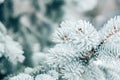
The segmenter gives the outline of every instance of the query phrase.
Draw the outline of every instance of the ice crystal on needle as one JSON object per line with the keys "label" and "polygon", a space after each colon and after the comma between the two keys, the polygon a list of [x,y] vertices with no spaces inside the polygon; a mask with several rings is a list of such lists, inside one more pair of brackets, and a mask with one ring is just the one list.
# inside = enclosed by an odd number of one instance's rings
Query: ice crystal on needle
{"label": "ice crystal on needle", "polygon": [[75,47],[78,49],[79,49],[80,52],[85,51],[89,51],[93,48],[94,48],[98,45],[99,45],[100,40],[99,39],[99,35],[93,26],[89,22],[81,20],[77,21],[71,21],[73,20],[69,21],[70,20],[66,21],[65,21],[61,23],[60,28],[57,29],[56,33],[54,33],[53,39],[55,40],[53,41],[61,42],[59,43],[64,42],[65,42],[69,44],[70,43],[71,45],[71,42],[74,46]]}
{"label": "ice crystal on needle", "polygon": [[13,62],[11,63],[16,64],[18,62],[22,63],[23,62],[25,57],[23,55],[23,51],[21,50],[21,46],[19,45],[20,44],[12,40],[13,39],[9,36],[6,36],[5,39],[5,45],[4,45],[5,47],[5,51],[4,56],[10,60],[10,62]]}
{"label": "ice crystal on needle", "polygon": [[59,28],[57,28],[57,31],[56,29],[52,36],[52,40],[58,43],[69,43],[75,39],[71,38],[73,37],[71,32],[72,32],[74,27],[75,27],[76,22],[74,21],[69,21],[71,20],[62,22]]}
{"label": "ice crystal on needle", "polygon": [[101,44],[98,49],[99,57],[98,55],[98,60],[102,61],[101,62],[101,64],[99,64],[99,67],[106,71],[107,79],[108,80],[119,80],[120,78],[119,79],[120,68],[119,70],[120,62],[119,60],[120,56],[120,17],[118,16],[116,17],[115,17],[109,20],[99,32],[101,35]]}
{"label": "ice crystal on needle", "polygon": [[[109,52],[108,54],[112,56],[113,57],[119,57],[120,49],[120,17],[118,16],[119,17],[115,17],[108,21],[109,22],[105,25],[104,26],[99,32],[101,35],[101,39],[103,44],[101,45],[100,50],[103,50]],[[110,57],[109,55],[108,57]]]}
{"label": "ice crystal on needle", "polygon": [[49,50],[49,54],[48,63],[54,65],[52,64],[57,65],[63,65],[67,63],[72,61],[74,58],[76,53],[72,47],[67,45],[61,44],[56,45],[54,48],[53,48]]}
{"label": "ice crystal on needle", "polygon": [[39,74],[41,75],[37,75],[35,79],[36,80],[57,80],[52,77],[52,76],[45,74]]}
{"label": "ice crystal on needle", "polygon": [[[52,40],[56,42],[56,45],[47,51],[47,53],[40,53],[40,56],[38,53],[34,54],[34,60],[37,60],[44,63],[45,64],[41,64],[37,63],[37,65],[41,65],[42,67],[31,69],[26,70],[28,74],[34,73],[36,74],[32,76],[35,77],[35,80],[119,80],[120,78],[119,76],[120,72],[119,65],[120,67],[120,59],[119,61],[120,55],[120,21],[120,16],[113,18],[110,20],[108,22],[101,30],[97,31],[89,22],[81,20],[75,21],[70,20],[62,22],[60,26],[55,32],[52,36],[53,39]],[[47,70],[46,68],[47,66]]]}
{"label": "ice crystal on needle", "polygon": [[34,80],[34,78],[33,77],[29,75],[24,73],[20,73],[20,74],[9,79],[10,80]]}
{"label": "ice crystal on needle", "polygon": [[1,58],[3,56],[7,58],[5,59],[8,59],[11,63],[16,64],[18,63],[16,62],[21,62],[22,63],[23,62],[25,57],[23,56],[23,52],[21,48],[20,44],[15,41],[13,41],[13,39],[8,35],[7,34],[6,30],[3,24],[1,22],[0,24],[0,38],[1,36],[0,41],[0,52]]}

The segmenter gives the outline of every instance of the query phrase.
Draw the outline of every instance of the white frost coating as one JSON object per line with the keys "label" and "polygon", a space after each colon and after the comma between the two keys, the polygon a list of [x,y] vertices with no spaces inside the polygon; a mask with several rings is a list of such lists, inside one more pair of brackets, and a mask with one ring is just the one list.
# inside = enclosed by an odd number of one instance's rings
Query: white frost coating
{"label": "white frost coating", "polygon": [[101,35],[101,40],[103,43],[99,48],[99,53],[100,53],[99,57],[100,59],[104,59],[105,62],[111,60],[109,61],[113,60],[117,60],[115,61],[119,60],[120,56],[120,17],[118,16],[116,17],[115,17],[108,21],[109,22],[105,25],[104,26],[99,32]]}
{"label": "white frost coating", "polygon": [[88,66],[84,66],[85,73],[82,74],[84,80],[106,80],[104,73],[105,72],[103,72],[95,65],[91,62]]}
{"label": "white frost coating", "polygon": [[63,44],[59,44],[57,45],[53,48],[49,50],[50,55],[49,53],[48,64],[54,65],[53,64],[55,65],[53,66],[57,65],[55,66],[59,65],[63,65],[67,63],[72,61],[73,60],[75,56],[75,52],[73,48],[71,46]]}
{"label": "white frost coating", "polygon": [[80,63],[78,62],[74,62],[72,63],[67,64],[69,65],[64,65],[66,66],[61,69],[63,69],[62,72],[64,74],[63,78],[67,79],[68,80],[105,80],[104,74],[103,73],[98,67],[91,63],[88,65],[84,66]]}
{"label": "white frost coating", "polygon": [[67,43],[72,41],[73,40],[71,32],[72,30],[75,26],[76,22],[71,20],[71,22],[69,19],[68,21],[64,21],[60,24],[60,28],[56,28],[58,29],[53,33],[52,38],[53,41],[60,43],[65,43],[63,42]]}
{"label": "white frost coating", "polygon": [[59,73],[55,70],[50,70],[50,72],[49,70],[47,74],[51,75],[55,80],[58,80],[59,76]]}
{"label": "white frost coating", "polygon": [[75,24],[73,35],[74,34],[73,36],[76,40],[74,42],[76,45],[79,51],[85,51],[83,52],[89,51],[93,48],[96,48],[97,44],[98,46],[100,41],[98,33],[94,27],[92,26],[93,25],[88,22],[81,20],[80,20],[76,22],[76,26]]}
{"label": "white frost coating", "polygon": [[[120,78],[119,73],[120,75],[120,68],[119,70],[120,62],[120,61],[112,59],[110,60],[103,60],[99,61],[101,60],[95,62],[99,68],[103,71],[106,77],[106,80],[119,80]],[[97,63],[101,62],[100,63],[100,64]]]}
{"label": "white frost coating", "polygon": [[103,43],[105,44],[101,45],[100,49],[102,50],[109,51],[108,55],[109,54],[110,54],[116,57],[119,55],[120,55],[120,17],[118,16],[119,17],[115,17],[108,21],[106,25],[104,25],[104,26],[99,32],[101,35],[101,41],[105,42]]}
{"label": "white frost coating", "polygon": [[[104,70],[107,78],[106,80],[119,80],[120,78],[119,76],[120,72],[119,65],[120,67],[120,17],[118,16],[116,17],[115,17],[109,20],[99,32],[101,35],[101,39],[102,43],[98,49],[98,53],[99,53],[98,59],[100,63],[101,64],[97,64],[101,69],[101,71],[102,69],[104,73]],[[97,61],[96,63],[98,63]]]}
{"label": "white frost coating", "polygon": [[72,80],[85,80],[83,79],[82,78],[82,73],[84,73],[83,66],[78,62],[73,62],[71,63],[70,63],[61,68],[61,70],[64,76],[63,75],[63,79]]}
{"label": "white frost coating", "polygon": [[5,57],[9,59],[13,64],[17,64],[15,63],[20,62],[22,63],[24,61],[25,57],[23,55],[23,50],[22,52],[21,47],[17,42],[13,41],[11,37],[10,36],[6,36],[5,41],[5,54],[4,52]]}
{"label": "white frost coating", "polygon": [[52,77],[52,76],[45,74],[39,74],[41,75],[37,75],[35,79],[36,80],[57,80]]}
{"label": "white frost coating", "polygon": [[[96,31],[92,25],[88,22],[80,20],[79,21],[75,21],[69,20],[62,22],[60,26],[54,34],[53,37],[53,41],[56,41],[57,43],[54,47],[48,50],[48,53],[40,53],[38,49],[34,50],[36,52],[33,57],[34,57],[35,62],[39,61],[44,63],[44,61],[46,61],[45,65],[43,64],[39,64],[44,66],[43,67],[41,66],[38,66],[40,67],[34,69],[28,68],[25,71],[25,73],[31,74],[35,74],[33,73],[37,74],[32,76],[35,77],[35,80],[59,80],[57,79],[61,78],[61,80],[118,80],[120,79],[119,75],[120,75],[120,32],[120,17],[116,17],[107,22],[109,23],[107,23],[99,32]],[[46,73],[39,73],[44,67],[45,66],[48,67],[49,67],[47,71],[45,68]],[[96,54],[97,55],[92,55],[92,53]],[[100,38],[99,36],[100,34]]]}
{"label": "white frost coating", "polygon": [[29,75],[24,73],[21,73],[16,76],[10,78],[9,80],[34,80],[34,78],[33,77]]}
{"label": "white frost coating", "polygon": [[53,40],[60,43],[68,43],[72,44],[71,43],[75,45],[73,46],[81,52],[85,51],[83,52],[89,51],[93,48],[96,48],[97,45],[99,45],[100,39],[99,40],[99,35],[94,27],[88,22],[81,20],[76,21],[68,20],[63,22],[62,22],[60,26],[61,26],[61,27],[57,29],[58,30],[54,33],[53,38]]}
{"label": "white frost coating", "polygon": [[120,79],[119,74],[120,74],[120,70],[119,65],[120,67],[120,62],[119,57],[115,57],[117,56],[108,51],[102,50],[100,51],[99,52],[98,60],[96,61],[95,62],[96,66],[97,66],[104,72],[107,77],[106,80],[119,80]]}
{"label": "white frost coating", "polygon": [[8,59],[11,63],[16,64],[17,64],[17,62],[23,63],[22,62],[24,61],[25,57],[23,56],[23,52],[20,45],[18,45],[20,44],[14,41],[13,40],[11,37],[6,34],[7,32],[3,24],[1,22],[0,24],[0,57],[4,56],[4,58],[5,56],[7,60]]}
{"label": "white frost coating", "polygon": [[24,73],[29,74],[33,72],[33,68],[27,67],[24,69]]}

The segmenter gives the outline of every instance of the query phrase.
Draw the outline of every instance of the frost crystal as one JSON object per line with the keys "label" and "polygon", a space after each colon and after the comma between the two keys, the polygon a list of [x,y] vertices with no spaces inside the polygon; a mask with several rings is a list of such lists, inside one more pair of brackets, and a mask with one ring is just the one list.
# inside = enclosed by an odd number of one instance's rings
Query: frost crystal
{"label": "frost crystal", "polygon": [[76,21],[71,21],[73,20],[69,21],[70,20],[66,21],[65,21],[61,23],[61,27],[59,28],[58,29],[54,34],[53,38],[55,42],[56,41],[61,43],[63,42],[72,44],[71,43],[75,44],[73,46],[81,52],[83,51],[86,52],[84,51],[89,51],[93,48],[94,48],[98,45],[99,45],[100,40],[99,39],[99,35],[93,26],[88,22],[82,20]]}
{"label": "frost crystal", "polygon": [[21,51],[21,46],[16,42],[11,39],[11,37],[7,36],[6,35],[5,42],[5,55],[4,53],[5,57],[6,57],[14,64],[18,63],[16,62],[21,62],[22,63],[25,57],[22,55],[23,53],[22,49]]}
{"label": "frost crystal", "polygon": [[120,17],[118,16],[116,17],[115,17],[108,21],[106,25],[104,25],[104,26],[99,32],[101,35],[101,44],[98,49],[99,56],[98,57],[98,61],[96,61],[101,63],[99,64],[97,64],[105,73],[107,77],[107,80],[119,80],[120,78],[119,79],[120,68],[119,70],[120,62],[119,60],[120,56]]}
{"label": "frost crystal", "polygon": [[49,56],[48,60],[48,64],[61,65],[63,65],[67,63],[72,61],[72,58],[73,60],[75,56],[75,52],[74,49],[70,46],[63,44],[59,44],[57,45],[53,48],[49,50],[50,55]]}
{"label": "frost crystal", "polygon": [[62,68],[62,73],[64,74],[63,78],[70,80],[90,80],[88,79],[93,80],[105,80],[103,72],[97,67],[93,64],[91,62],[89,65],[85,66],[84,67],[81,63],[77,62],[72,62],[74,63],[69,63],[69,64]]}
{"label": "frost crystal", "polygon": [[73,35],[74,34],[73,36],[76,40],[73,42],[76,44],[79,51],[85,51],[83,52],[88,51],[89,51],[93,48],[97,48],[96,47],[99,43],[100,42],[98,33],[92,25],[93,24],[91,24],[88,22],[81,20],[80,20],[76,22],[76,26],[75,24]]}
{"label": "frost crystal", "polygon": [[39,74],[41,75],[37,75],[35,79],[36,80],[57,80],[52,77],[52,76],[45,74]]}
{"label": "frost crystal", "polygon": [[68,20],[70,21],[65,21],[61,23],[60,27],[56,29],[58,30],[55,31],[55,33],[53,33],[52,37],[53,41],[60,43],[64,43],[65,42],[67,43],[74,40],[73,39],[72,37],[73,37],[71,32],[72,30],[72,28],[73,30],[76,24],[75,21],[72,21]]}
{"label": "frost crystal", "polygon": [[49,70],[47,74],[51,75],[55,80],[58,80],[59,74],[58,72],[54,70],[50,70],[50,72]]}
{"label": "frost crystal", "polygon": [[[34,51],[36,53],[34,53],[32,58],[37,67],[33,69],[31,68],[27,68],[25,69],[25,73],[31,74],[34,78],[35,76],[35,80],[119,80],[120,78],[119,76],[120,72],[120,67],[119,69],[120,63],[120,18],[119,16],[110,20],[102,29],[97,32],[92,25],[88,22],[82,20],[76,21],[69,20],[67,21],[62,22],[60,26],[55,32],[52,36],[54,41],[56,42],[56,45],[52,48],[47,51],[47,53],[39,52],[39,49],[35,48]],[[14,53],[12,52],[14,48],[12,50],[10,46],[12,43],[16,46],[18,45],[12,41],[6,36],[4,37],[1,32],[1,36],[7,40],[3,41],[8,44],[6,48],[6,44],[5,46],[5,50],[6,50],[10,53],[6,55],[8,55]],[[1,42],[0,46],[1,48],[0,52],[2,53],[3,52],[4,54],[4,47],[1,46],[5,44],[2,43],[3,40],[1,38]],[[17,53],[23,53],[16,49],[15,49]],[[7,43],[8,39],[10,42]],[[14,56],[12,60],[14,61]],[[20,80],[22,79],[21,77]],[[10,47],[10,51],[9,49]]]}
{"label": "frost crystal", "polygon": [[116,63],[118,59],[119,61],[120,49],[120,37],[119,39],[120,35],[120,24],[119,20],[120,22],[120,17],[119,16],[114,18],[109,21],[108,22],[103,28],[104,29],[102,29],[98,32],[102,34],[101,37],[101,42],[102,40],[101,44],[102,43],[100,47],[98,48],[99,54],[100,52],[99,58],[103,59],[104,57],[104,61],[109,61],[110,59],[110,63],[112,58],[113,62],[115,59]]}
{"label": "frost crystal", "polygon": [[7,58],[8,60],[14,64],[17,64],[17,62],[21,62],[22,63],[23,62],[25,57],[23,56],[23,52],[20,45],[18,45],[20,44],[12,40],[12,38],[6,34],[6,30],[4,26],[0,23],[0,38],[1,36],[0,41],[0,52],[1,58],[3,56]]}
{"label": "frost crystal", "polygon": [[120,49],[120,17],[118,17],[120,16],[116,17],[108,21],[109,22],[105,25],[104,26],[99,32],[101,35],[101,40],[103,44],[101,45],[100,50],[108,51],[107,52],[107,56],[108,54],[111,55],[113,57],[119,57]]}
{"label": "frost crystal", "polygon": [[10,80],[34,80],[34,78],[33,77],[29,75],[24,73],[20,73],[20,74],[9,79]]}

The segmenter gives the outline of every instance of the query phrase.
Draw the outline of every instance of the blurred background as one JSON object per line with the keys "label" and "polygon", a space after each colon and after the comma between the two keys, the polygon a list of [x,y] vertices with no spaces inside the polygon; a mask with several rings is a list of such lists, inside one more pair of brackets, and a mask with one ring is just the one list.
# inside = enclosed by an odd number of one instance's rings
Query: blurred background
{"label": "blurred background", "polygon": [[45,53],[47,50],[49,48],[55,45],[55,43],[51,41],[51,35],[54,30],[58,27],[59,27],[60,23],[65,20],[77,20],[81,19],[86,20],[90,22],[94,25],[97,30],[99,30],[108,19],[112,17],[120,14],[120,0],[0,0],[0,22],[2,22],[5,26],[7,29],[8,33],[14,40],[19,42],[22,46],[24,53],[25,58],[24,63],[20,64],[19,64],[16,66],[11,65],[10,63],[6,61],[2,58],[0,58],[0,77],[1,79],[8,75],[21,70],[25,67],[33,67],[37,66],[41,64],[39,56],[41,53]]}

